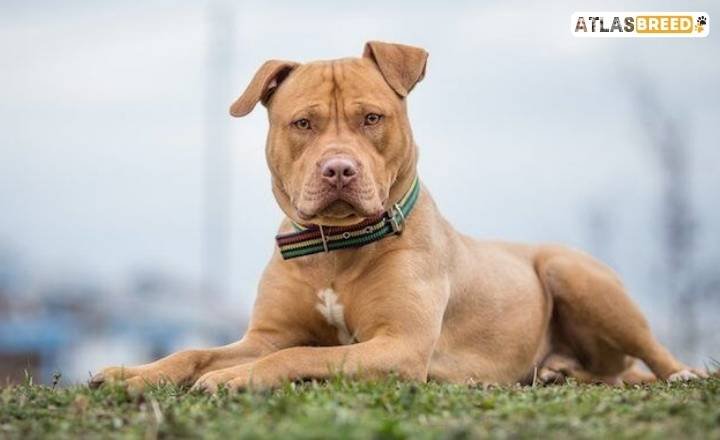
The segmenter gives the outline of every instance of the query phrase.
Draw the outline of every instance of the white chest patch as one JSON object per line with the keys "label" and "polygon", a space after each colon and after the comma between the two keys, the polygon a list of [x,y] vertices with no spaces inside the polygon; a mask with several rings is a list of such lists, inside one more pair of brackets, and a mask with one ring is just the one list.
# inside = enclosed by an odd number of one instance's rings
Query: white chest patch
{"label": "white chest patch", "polygon": [[356,342],[355,336],[350,333],[344,318],[344,307],[338,300],[338,296],[331,288],[323,289],[318,292],[318,296],[321,302],[316,305],[316,309],[319,311],[329,324],[337,329],[337,334],[339,342],[344,345],[352,344]]}

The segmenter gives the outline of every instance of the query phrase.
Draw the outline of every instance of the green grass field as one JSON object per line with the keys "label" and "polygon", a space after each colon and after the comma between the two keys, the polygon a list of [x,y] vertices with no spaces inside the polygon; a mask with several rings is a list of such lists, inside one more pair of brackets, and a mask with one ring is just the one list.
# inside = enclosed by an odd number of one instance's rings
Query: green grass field
{"label": "green grass field", "polygon": [[684,384],[657,384],[641,387],[615,388],[603,386],[500,387],[487,389],[429,383],[420,385],[392,380],[373,383],[352,382],[339,378],[326,384],[311,383],[289,384],[274,392],[231,394],[223,392],[215,396],[190,393],[171,387],[160,387],[134,398],[118,387],[91,390],[86,387],[56,388],[32,385],[8,387],[0,390],[0,438],[59,438],[98,437],[149,438],[159,437],[248,438],[470,438],[483,437],[512,438],[560,437],[587,438],[720,438],[720,379],[716,378]]}

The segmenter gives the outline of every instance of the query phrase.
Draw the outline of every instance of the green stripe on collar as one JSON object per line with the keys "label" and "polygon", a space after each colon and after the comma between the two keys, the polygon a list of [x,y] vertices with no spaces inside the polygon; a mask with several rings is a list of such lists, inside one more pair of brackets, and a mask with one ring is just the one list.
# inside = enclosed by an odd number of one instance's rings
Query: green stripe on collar
{"label": "green stripe on collar", "polygon": [[400,201],[393,205],[391,209],[376,217],[366,219],[357,224],[344,227],[313,225],[304,226],[291,222],[296,232],[277,235],[276,240],[284,259],[288,259],[345,248],[360,247],[391,235],[399,235],[402,231],[406,220],[416,203],[420,192],[420,185],[417,175],[413,180],[410,188]]}

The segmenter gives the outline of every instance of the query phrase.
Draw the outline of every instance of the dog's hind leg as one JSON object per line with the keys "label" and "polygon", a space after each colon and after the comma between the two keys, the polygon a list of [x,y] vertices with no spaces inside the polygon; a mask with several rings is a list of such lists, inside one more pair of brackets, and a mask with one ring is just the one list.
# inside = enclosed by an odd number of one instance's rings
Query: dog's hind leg
{"label": "dog's hind leg", "polygon": [[627,356],[641,359],[658,378],[669,380],[687,380],[703,375],[701,371],[691,370],[681,363],[664,347],[654,337],[645,318],[627,294],[618,279],[612,271],[585,254],[558,247],[546,247],[541,249],[535,260],[535,269],[545,288],[552,295],[555,307],[553,318],[557,333],[586,370],[599,377],[621,376],[630,366]]}
{"label": "dog's hind leg", "polygon": [[567,356],[554,354],[548,357],[543,363],[538,372],[538,378],[539,382],[545,385],[554,384],[562,384],[571,378],[580,383],[600,383],[608,385],[631,385],[651,383],[657,380],[656,376],[652,373],[642,369],[635,358],[626,358],[631,366],[619,375],[613,374],[609,376],[601,377],[586,370],[580,365],[578,361]]}
{"label": "dog's hind leg", "polygon": [[657,377],[653,373],[643,369],[636,360],[634,360],[632,366],[621,374],[621,379],[624,384],[631,385],[645,384],[652,383],[657,381]]}
{"label": "dog's hind leg", "polygon": [[548,356],[543,362],[538,372],[538,379],[543,385],[560,384],[564,384],[568,379],[572,379],[580,383],[593,384],[620,385],[623,383],[621,378],[617,374],[601,375],[595,374],[585,369],[578,360],[570,356],[562,354],[555,353]]}

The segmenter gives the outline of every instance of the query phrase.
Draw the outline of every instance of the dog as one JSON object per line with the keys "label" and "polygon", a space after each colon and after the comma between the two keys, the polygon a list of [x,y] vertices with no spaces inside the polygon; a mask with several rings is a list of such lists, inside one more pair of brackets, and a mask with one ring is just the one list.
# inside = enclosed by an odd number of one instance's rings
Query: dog
{"label": "dog", "polygon": [[[616,384],[657,380],[691,380],[706,374],[683,365],[653,337],[647,322],[612,270],[583,252],[556,245],[532,245],[474,239],[460,234],[443,218],[417,173],[418,152],[407,115],[407,96],[425,76],[428,52],[418,47],[374,41],[366,43],[362,57],[306,63],[270,59],[261,66],[242,95],[231,105],[230,114],[239,118],[251,112],[258,102],[266,105],[270,123],[265,152],[272,177],[272,193],[286,216],[279,229],[276,249],[262,276],[248,330],[240,341],[217,348],[183,351],[143,366],[106,368],[90,380],[93,387],[116,380],[137,391],[160,382],[193,385],[193,389],[215,392],[220,386],[233,390],[273,388],[285,381],[321,380],[340,373],[358,379],[380,378],[393,374],[405,380],[476,384],[552,383],[567,380]],[[640,369],[635,361],[642,360],[651,372]]]}

